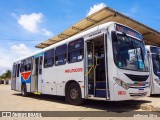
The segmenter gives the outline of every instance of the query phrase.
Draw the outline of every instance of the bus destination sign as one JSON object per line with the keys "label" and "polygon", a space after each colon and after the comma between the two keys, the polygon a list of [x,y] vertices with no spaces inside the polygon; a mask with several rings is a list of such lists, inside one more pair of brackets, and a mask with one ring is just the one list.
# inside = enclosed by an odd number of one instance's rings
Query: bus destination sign
{"label": "bus destination sign", "polygon": [[116,31],[122,32],[130,35],[140,39],[141,41],[142,39],[142,35],[140,34],[134,30],[130,28],[120,25],[121,24],[116,24]]}

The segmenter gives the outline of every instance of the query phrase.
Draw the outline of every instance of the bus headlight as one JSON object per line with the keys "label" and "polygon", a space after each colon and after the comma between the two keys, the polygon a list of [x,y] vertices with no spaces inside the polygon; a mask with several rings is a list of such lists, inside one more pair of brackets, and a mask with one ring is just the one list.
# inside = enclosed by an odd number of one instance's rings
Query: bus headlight
{"label": "bus headlight", "polygon": [[127,90],[129,89],[129,85],[120,79],[118,78],[113,77],[115,78],[113,78],[117,84]]}

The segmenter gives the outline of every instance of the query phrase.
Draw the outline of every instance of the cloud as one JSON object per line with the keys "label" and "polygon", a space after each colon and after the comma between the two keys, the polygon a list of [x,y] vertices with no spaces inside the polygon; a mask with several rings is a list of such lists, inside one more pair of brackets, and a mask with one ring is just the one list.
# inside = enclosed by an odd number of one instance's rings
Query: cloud
{"label": "cloud", "polygon": [[[20,17],[18,19],[18,24],[22,26],[26,31],[33,33],[40,33],[46,36],[52,37],[50,36],[53,35],[52,32],[51,32],[48,30],[44,28],[40,28],[40,23],[42,23],[44,16],[42,13],[34,13],[30,14],[26,14],[20,15]],[[12,13],[12,16],[14,16],[16,15]]]}
{"label": "cloud", "polygon": [[130,9],[130,13],[133,14],[137,13],[139,8],[137,7],[139,6],[134,6]]}
{"label": "cloud", "polygon": [[87,17],[88,16],[96,12],[105,7],[107,6],[103,3],[98,3],[100,4],[96,4],[91,7],[90,8],[89,12],[87,13]]}
{"label": "cloud", "polygon": [[26,45],[22,43],[20,44],[14,44],[9,46],[8,49],[5,49],[5,48],[1,46],[0,49],[0,57],[1,55],[0,64],[0,75],[5,72],[5,71],[9,69],[10,70],[12,69],[12,65],[14,61],[31,53],[35,52],[35,49],[32,49],[26,46]]}
{"label": "cloud", "polygon": [[53,36],[53,33],[49,31],[44,28],[43,27],[42,31],[44,34],[44,35],[52,37],[50,36]]}
{"label": "cloud", "polygon": [[12,62],[11,63],[12,59],[9,55],[8,57],[9,52],[8,51],[1,48],[0,49],[0,57],[1,55],[0,64],[0,75],[6,71],[7,69],[11,70]]}
{"label": "cloud", "polygon": [[25,44],[21,44],[15,45],[15,44],[11,46],[11,50],[14,51],[14,54],[21,56],[19,57],[27,55],[31,53],[32,53],[31,49],[29,49]]}
{"label": "cloud", "polygon": [[123,14],[124,14],[131,17],[135,17],[136,13],[138,13],[139,9],[139,6],[135,5],[131,7],[127,12],[123,12]]}
{"label": "cloud", "polygon": [[21,15],[18,21],[19,24],[26,30],[30,32],[35,33],[39,32],[39,30],[38,26],[41,21],[42,23],[42,17],[43,17],[42,13],[33,13],[28,15],[26,14]]}

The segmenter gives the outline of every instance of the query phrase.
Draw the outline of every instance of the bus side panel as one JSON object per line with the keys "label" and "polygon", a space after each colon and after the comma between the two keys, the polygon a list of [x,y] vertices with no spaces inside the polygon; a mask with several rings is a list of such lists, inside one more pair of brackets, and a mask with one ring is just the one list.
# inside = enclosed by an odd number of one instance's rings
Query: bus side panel
{"label": "bus side panel", "polygon": [[16,79],[14,78],[12,78],[11,85],[11,90],[16,90]]}
{"label": "bus side panel", "polygon": [[58,74],[58,78],[56,82],[57,91],[57,95],[64,96],[65,94],[65,84],[70,80],[78,81],[76,82],[79,83],[83,99],[84,97],[84,70],[83,65],[84,67],[83,61],[82,59],[82,61],[73,63],[65,64],[67,65],[58,66],[58,70],[57,68]]}
{"label": "bus side panel", "polygon": [[30,83],[28,83],[26,84],[27,88],[27,92],[31,92],[30,85],[31,87]]}
{"label": "bus side panel", "polygon": [[115,92],[114,89],[114,85],[115,83],[113,81],[113,77],[117,76],[117,69],[114,62],[113,55],[113,50],[112,45],[111,36],[108,36],[107,42],[108,46],[107,45],[108,51],[107,56],[108,54],[107,58],[108,56],[108,65],[107,63],[108,67],[108,74],[109,88],[110,99],[111,101],[115,100],[115,95],[114,97]]}
{"label": "bus side panel", "polygon": [[56,87],[55,82],[57,79],[57,70],[55,66],[51,67],[45,68],[43,68],[42,80],[40,81],[39,79],[38,82],[42,82],[42,89],[41,90],[42,94],[47,94],[56,95]]}

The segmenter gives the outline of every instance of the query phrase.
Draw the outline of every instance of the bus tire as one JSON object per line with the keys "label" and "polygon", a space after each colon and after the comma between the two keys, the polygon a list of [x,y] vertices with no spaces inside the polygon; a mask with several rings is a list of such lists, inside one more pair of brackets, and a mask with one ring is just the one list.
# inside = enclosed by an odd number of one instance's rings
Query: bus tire
{"label": "bus tire", "polygon": [[26,84],[22,84],[22,86],[21,93],[23,97],[26,97],[28,95],[27,90]]}
{"label": "bus tire", "polygon": [[81,91],[79,86],[80,85],[75,82],[72,82],[69,86],[67,90],[67,94],[66,98],[67,98],[69,103],[73,105],[81,105],[84,101],[84,99],[82,99]]}

